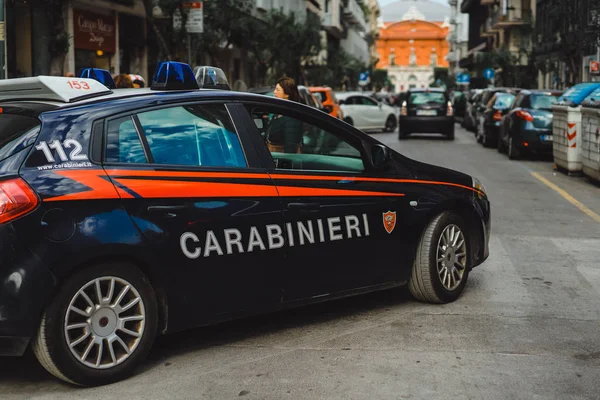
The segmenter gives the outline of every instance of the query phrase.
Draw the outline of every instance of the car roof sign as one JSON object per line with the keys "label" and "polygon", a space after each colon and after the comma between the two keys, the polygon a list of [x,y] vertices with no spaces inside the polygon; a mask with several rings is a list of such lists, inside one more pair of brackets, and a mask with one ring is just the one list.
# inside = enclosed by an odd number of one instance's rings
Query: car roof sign
{"label": "car roof sign", "polygon": [[112,93],[110,89],[94,79],[82,78],[75,78],[51,76],[39,76],[35,77],[17,78],[4,80],[0,80],[0,101],[46,100],[69,103],[81,99],[104,95]]}
{"label": "car roof sign", "polygon": [[151,90],[197,90],[199,87],[193,72],[191,68],[188,64],[179,62],[167,61],[166,62],[162,62],[157,65],[151,86]]}
{"label": "car roof sign", "polygon": [[94,79],[101,83],[105,86],[111,89],[116,89],[116,84],[113,79],[109,71],[97,68],[88,68],[83,70],[80,76],[82,78],[87,78]]}

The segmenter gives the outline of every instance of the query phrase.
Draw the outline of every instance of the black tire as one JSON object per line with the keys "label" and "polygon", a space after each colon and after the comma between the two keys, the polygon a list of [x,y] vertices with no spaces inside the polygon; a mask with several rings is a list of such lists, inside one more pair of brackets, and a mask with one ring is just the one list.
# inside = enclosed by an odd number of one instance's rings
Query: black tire
{"label": "black tire", "polygon": [[395,116],[393,115],[389,115],[386,121],[385,127],[384,130],[386,132],[394,132],[397,127],[397,120]]}
{"label": "black tire", "polygon": [[503,140],[501,135],[498,136],[497,145],[497,151],[502,154],[505,153],[506,153],[506,147]]}
{"label": "black tire", "polygon": [[[130,376],[138,365],[145,360],[153,344],[156,335],[158,318],[157,303],[154,290],[148,279],[138,268],[126,263],[106,263],[92,266],[75,274],[64,283],[55,297],[45,310],[36,334],[32,341],[32,348],[41,365],[54,376],[64,381],[83,386],[98,386],[120,381]],[[82,310],[90,314],[89,318],[73,312],[71,306],[72,301],[81,289],[98,278],[103,277],[115,278],[117,282],[113,287],[112,299],[107,301],[124,307],[138,296],[141,300],[122,313],[126,317],[144,315],[144,321],[135,320],[123,323],[124,328],[141,334],[139,338],[120,332],[119,336],[124,345],[115,341],[109,346],[108,337],[96,333],[93,329],[110,329],[111,320],[105,317],[96,320],[96,325],[90,325],[86,328],[74,328],[71,332],[83,329],[81,335],[73,334],[68,340],[66,332],[65,322],[67,315],[72,316],[71,322],[79,318],[84,322],[93,320],[103,308],[91,307]],[[84,348],[91,347],[85,362],[94,358],[98,353],[106,355],[100,362],[119,360],[114,366],[101,369],[85,365],[71,351],[67,341],[86,336],[90,339],[83,340],[81,344],[74,346],[74,351]],[[93,285],[84,292],[94,304],[99,304]],[[101,292],[102,297],[110,298],[109,281],[105,281],[106,285]],[[124,287],[124,281],[132,287],[126,291],[120,302],[116,303]],[[100,345],[92,344],[96,338],[101,341],[104,352],[100,353]],[[130,355],[126,357],[125,346],[130,346]],[[135,314],[142,310],[144,314]]]}
{"label": "black tire", "polygon": [[[433,303],[448,303],[454,301],[462,294],[468,278],[470,258],[469,254],[469,233],[465,228],[464,221],[457,214],[450,212],[443,212],[435,217],[430,222],[422,234],[417,249],[416,255],[408,285],[409,291],[414,298],[421,301]],[[464,240],[464,266],[462,278],[457,287],[449,289],[444,286],[438,272],[437,259],[438,247],[441,242],[441,236],[446,227],[457,226],[463,234]]]}
{"label": "black tire", "polygon": [[353,122],[352,118],[348,117],[345,117],[343,120],[343,121],[352,126],[353,126]]}
{"label": "black tire", "polygon": [[447,140],[454,140],[455,138],[455,129],[454,125],[449,129],[451,130],[447,131],[446,135],[445,135]]}
{"label": "black tire", "polygon": [[513,136],[509,137],[509,143],[507,151],[509,159],[512,160],[517,160],[520,158],[521,154],[520,150],[517,148],[515,144],[514,145]]}

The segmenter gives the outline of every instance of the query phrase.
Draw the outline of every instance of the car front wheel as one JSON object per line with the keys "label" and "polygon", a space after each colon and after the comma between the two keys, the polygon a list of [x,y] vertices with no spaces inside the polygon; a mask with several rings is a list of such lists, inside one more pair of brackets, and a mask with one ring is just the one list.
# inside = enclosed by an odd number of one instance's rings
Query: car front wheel
{"label": "car front wheel", "polygon": [[397,121],[395,116],[393,115],[389,115],[386,121],[385,128],[384,127],[385,132],[394,132],[397,126]]}
{"label": "car front wheel", "polygon": [[468,234],[465,229],[463,220],[457,214],[450,212],[443,212],[435,217],[428,225],[422,235],[419,243],[408,286],[410,293],[418,300],[433,303],[447,303],[456,300],[464,290],[469,273],[469,245]]}
{"label": "car front wheel", "polygon": [[151,348],[156,334],[158,315],[155,293],[147,277],[136,267],[124,263],[98,264],[85,269],[68,279],[43,314],[36,336],[32,343],[33,350],[39,361],[46,370],[61,380],[83,386],[97,386],[119,381],[129,376],[137,365],[145,359]]}

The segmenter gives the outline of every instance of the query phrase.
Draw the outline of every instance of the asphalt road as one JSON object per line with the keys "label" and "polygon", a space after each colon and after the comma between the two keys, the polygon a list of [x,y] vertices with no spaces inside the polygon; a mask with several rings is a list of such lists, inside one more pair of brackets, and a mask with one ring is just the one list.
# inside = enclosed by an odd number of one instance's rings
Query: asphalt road
{"label": "asphalt road", "polygon": [[507,157],[477,144],[473,135],[457,127],[456,140],[451,143],[433,136],[412,137],[399,143],[395,134],[374,134],[379,139],[413,158],[463,171],[481,178],[491,198],[493,221],[490,258],[472,273],[464,295],[457,302],[442,306],[419,303],[394,290],[216,326],[161,338],[146,363],[132,379],[105,387],[81,389],[60,383],[47,374],[30,354],[20,359],[0,358],[0,399],[195,399],[206,398],[229,399],[432,399],[437,398],[518,399],[600,399],[600,216],[600,187],[580,178],[553,172],[552,160],[509,161]]}

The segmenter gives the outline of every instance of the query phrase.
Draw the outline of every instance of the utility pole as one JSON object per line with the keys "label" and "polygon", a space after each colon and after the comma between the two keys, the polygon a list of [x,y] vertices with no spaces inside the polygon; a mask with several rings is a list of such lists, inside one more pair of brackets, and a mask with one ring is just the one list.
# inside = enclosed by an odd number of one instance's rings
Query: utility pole
{"label": "utility pole", "polygon": [[450,24],[451,28],[450,43],[451,48],[454,59],[454,71],[452,67],[452,62],[450,65],[451,75],[456,77],[456,73],[459,71],[459,64],[460,58],[458,44],[458,29],[459,25],[457,20],[458,10],[458,0],[448,0],[449,4],[451,7],[451,13]]}

